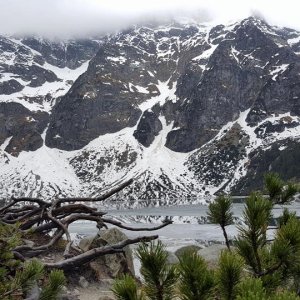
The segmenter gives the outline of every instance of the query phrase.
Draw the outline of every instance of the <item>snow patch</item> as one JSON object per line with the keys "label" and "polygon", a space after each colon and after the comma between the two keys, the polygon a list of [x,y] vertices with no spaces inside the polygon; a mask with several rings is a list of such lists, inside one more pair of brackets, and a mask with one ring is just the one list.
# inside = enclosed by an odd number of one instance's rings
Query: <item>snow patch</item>
{"label": "snow patch", "polygon": [[108,56],[107,59],[111,61],[121,63],[121,64],[126,62],[127,60],[127,58],[123,56],[115,57]]}
{"label": "snow patch", "polygon": [[176,85],[174,82],[172,88],[169,88],[169,81],[164,82],[158,81],[158,83],[157,87],[160,93],[159,95],[151,98],[139,105],[139,107],[143,112],[147,110],[152,108],[154,105],[158,104],[162,106],[169,100],[176,102],[176,97],[175,93],[176,89]]}
{"label": "snow patch", "polygon": [[270,72],[271,77],[272,75],[272,80],[275,81],[279,74],[281,74],[288,68],[289,64],[283,64],[279,66],[274,67],[276,68]]}
{"label": "snow patch", "polygon": [[287,41],[290,46],[294,46],[292,45],[296,44],[300,42],[300,36],[298,36],[298,37],[290,39],[287,40]]}
{"label": "snow patch", "polygon": [[218,45],[210,44],[210,48],[209,49],[204,51],[203,53],[198,56],[195,57],[191,60],[195,61],[199,61],[203,59],[207,60],[214,52]]}
{"label": "snow patch", "polygon": [[[68,90],[71,86],[71,83],[87,70],[89,62],[87,61],[81,65],[81,66],[74,70],[67,68],[61,68],[45,63],[43,67],[48,70],[54,72],[59,79],[60,77],[60,81],[50,82],[45,82],[42,86],[36,87],[31,87],[26,85],[22,91],[8,95],[0,95],[0,102],[16,102],[21,104],[28,109],[32,111],[37,111],[41,110],[43,111],[50,112],[54,103],[52,103],[43,99],[42,103],[28,102],[25,98],[40,97],[45,98],[49,94],[52,98],[56,98],[64,95]],[[27,84],[26,82],[22,82],[22,84]],[[16,80],[20,82],[20,78]]]}

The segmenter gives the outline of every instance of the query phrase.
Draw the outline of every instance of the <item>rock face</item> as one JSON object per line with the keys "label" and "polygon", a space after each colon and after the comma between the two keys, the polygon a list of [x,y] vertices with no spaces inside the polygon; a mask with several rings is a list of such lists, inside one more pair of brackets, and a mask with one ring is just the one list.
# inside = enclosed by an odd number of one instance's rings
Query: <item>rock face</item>
{"label": "rock face", "polygon": [[99,46],[99,43],[96,38],[92,39],[83,39],[64,41],[54,41],[27,37],[27,38],[22,39],[22,44],[37,52],[41,54],[41,59],[50,64],[56,66],[60,68],[66,68],[75,69],[81,66],[85,62],[93,57],[98,50]]}
{"label": "rock face", "polygon": [[66,93],[75,79],[86,70],[86,64],[95,54],[99,48],[100,40],[95,38],[83,40],[77,40],[57,41],[31,37],[21,38],[0,36],[0,101],[11,102],[16,101],[21,103],[32,110],[42,110],[49,111],[49,106],[53,106],[56,98]]}
{"label": "rock face", "polygon": [[[116,197],[127,199],[162,199],[160,204],[197,201],[199,197],[220,191],[233,192],[237,194],[248,193],[252,188],[261,188],[263,172],[278,171],[286,179],[300,181],[297,152],[299,147],[300,127],[300,33],[292,29],[273,27],[262,20],[251,17],[239,22],[209,27],[193,22],[140,26],[96,40],[66,41],[62,43],[32,38],[20,39],[5,37],[0,38],[0,122],[2,126],[0,130],[0,164],[4,167],[0,177],[0,185],[4,196],[14,193],[24,196],[23,185],[34,186],[31,195],[97,196],[103,188],[135,177],[134,184]],[[28,161],[47,166],[47,171],[31,167]],[[139,205],[138,202],[124,201],[122,205]],[[27,117],[36,120],[29,124]],[[287,158],[291,168],[286,165]],[[10,155],[18,156],[17,160]]]}
{"label": "rock face", "polygon": [[145,111],[143,114],[133,135],[137,140],[139,143],[146,147],[149,147],[153,142],[155,138],[159,133],[162,129],[162,125],[156,114],[151,111]]}
{"label": "rock face", "polygon": [[[238,117],[239,113],[254,105],[250,114],[256,111],[258,106],[265,108],[265,116],[274,113],[280,113],[291,111],[297,114],[297,102],[294,97],[297,87],[289,88],[293,85],[292,81],[289,87],[283,88],[283,85],[288,85],[290,81],[288,70],[283,73],[282,67],[297,62],[294,68],[299,68],[299,60],[296,54],[288,47],[284,47],[286,41],[262,30],[267,25],[254,19],[248,19],[236,26],[234,31],[226,32],[226,28],[213,28],[209,34],[210,50],[216,47],[209,60],[202,75],[198,80],[194,80],[191,76],[199,76],[199,72],[191,73],[201,61],[201,56],[195,59],[187,66],[188,70],[179,80],[183,83],[177,87],[177,94],[186,100],[181,107],[174,126],[181,128],[168,134],[167,146],[176,151],[191,151],[209,141],[221,127]],[[270,78],[270,74],[277,74],[276,69],[284,79],[284,83],[279,78],[275,81]],[[270,89],[276,93],[281,93],[285,90],[289,91],[289,95],[270,95]],[[187,91],[184,83],[188,81],[196,82]],[[224,33],[226,38],[220,41],[214,37]],[[298,72],[290,70],[294,73],[289,75],[297,81]],[[274,104],[273,98],[282,99]],[[287,101],[289,105],[285,105]]]}
{"label": "rock face", "polygon": [[[136,123],[141,113],[139,109],[132,107],[130,101],[131,94],[127,95],[126,89],[121,83],[119,87],[112,87],[110,83],[103,83],[101,79],[101,75],[95,77],[95,73],[88,71],[75,83],[67,95],[63,97],[55,107],[52,114],[48,131],[46,137],[46,144],[50,147],[54,147],[65,150],[75,150],[83,147],[100,135],[117,132],[126,127],[133,127]],[[125,91],[125,96],[122,92]]]}
{"label": "rock face", "polygon": [[[100,281],[104,279],[111,278],[115,278],[122,274],[127,273],[134,275],[134,270],[132,252],[128,246],[124,248],[124,253],[119,253],[108,255],[103,256],[96,259],[90,263],[90,267],[93,271],[96,278]],[[97,236],[93,238],[81,239],[79,246],[83,251],[87,251],[94,248],[115,244],[124,240],[127,239],[126,235],[117,229],[115,228],[105,230],[100,230]]]}
{"label": "rock face", "polygon": [[18,156],[21,151],[35,151],[43,145],[43,140],[41,136],[42,133],[46,127],[48,120],[48,114],[44,112],[32,112],[20,104],[16,103],[0,103],[0,143],[3,144],[9,137],[10,139],[4,150],[14,156]]}
{"label": "rock face", "polygon": [[299,181],[298,175],[300,171],[300,166],[296,163],[300,158],[300,144],[293,140],[285,140],[274,143],[269,149],[264,151],[259,149],[251,154],[251,159],[246,177],[235,186],[233,192],[242,194],[246,195],[257,186],[263,186],[263,178],[261,175],[271,170],[280,174],[284,180],[288,180]]}
{"label": "rock face", "polygon": [[23,87],[19,82],[13,79],[3,82],[0,83],[0,94],[9,95],[18,92],[22,91]]}

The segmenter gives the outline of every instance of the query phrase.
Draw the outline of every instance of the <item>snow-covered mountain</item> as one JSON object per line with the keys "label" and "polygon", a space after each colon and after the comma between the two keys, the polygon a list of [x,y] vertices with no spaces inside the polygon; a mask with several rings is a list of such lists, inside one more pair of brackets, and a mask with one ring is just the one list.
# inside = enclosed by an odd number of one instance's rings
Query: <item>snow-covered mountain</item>
{"label": "snow-covered mountain", "polygon": [[250,189],[262,187],[262,173],[270,170],[278,172],[286,179],[300,180],[300,33],[292,29],[273,27],[261,20],[252,17],[238,22],[227,24],[199,24],[192,21],[178,21],[171,24],[140,26],[100,39],[92,39],[57,42],[34,38],[0,37],[0,197],[21,196],[42,196],[51,199],[57,196],[96,196],[103,190],[133,177],[135,182],[117,196],[127,204],[129,199],[159,199],[156,204],[169,203],[197,202],[202,196],[216,193],[221,190],[238,194],[247,193]]}

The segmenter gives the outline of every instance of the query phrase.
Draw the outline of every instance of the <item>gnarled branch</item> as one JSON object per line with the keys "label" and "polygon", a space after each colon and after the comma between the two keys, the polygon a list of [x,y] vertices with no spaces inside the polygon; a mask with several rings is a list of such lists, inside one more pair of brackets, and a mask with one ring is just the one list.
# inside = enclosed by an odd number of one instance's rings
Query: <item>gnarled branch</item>
{"label": "gnarled branch", "polygon": [[113,245],[109,245],[92,249],[88,251],[74,257],[63,260],[59,262],[51,263],[45,263],[45,267],[52,269],[53,268],[57,268],[66,270],[68,269],[75,268],[81,265],[89,262],[96,258],[104,255],[117,253],[123,251],[122,249],[128,245],[137,243],[142,242],[148,242],[159,237],[155,235],[153,236],[145,236],[132,239],[128,239],[121,242]]}
{"label": "gnarled branch", "polygon": [[[91,207],[82,202],[91,202],[95,203],[103,201],[120,191],[133,182],[129,180],[112,189],[100,196],[95,198],[58,198],[54,201],[50,202],[37,198],[16,198],[12,197],[11,202],[0,209],[0,222],[5,224],[14,224],[18,223],[21,230],[24,234],[47,234],[50,230],[55,230],[54,235],[35,245],[22,245],[15,247],[14,252],[15,257],[25,261],[26,257],[31,257],[49,251],[65,234],[67,241],[64,251],[64,258],[62,261],[53,263],[45,263],[46,268],[57,268],[68,269],[77,267],[98,257],[104,255],[122,252],[125,246],[143,241],[146,242],[157,238],[157,235],[151,236],[144,236],[126,240],[113,245],[108,245],[92,249],[84,253],[80,250],[73,246],[73,242],[69,230],[69,226],[76,221],[91,221],[96,223],[98,228],[107,228],[107,224],[116,226],[120,228],[132,231],[151,231],[158,230],[172,223],[169,219],[159,226],[142,228],[136,228],[125,225],[118,221],[104,217],[106,213],[102,211],[98,211],[97,207]],[[71,258],[71,248],[77,250],[73,253]]]}

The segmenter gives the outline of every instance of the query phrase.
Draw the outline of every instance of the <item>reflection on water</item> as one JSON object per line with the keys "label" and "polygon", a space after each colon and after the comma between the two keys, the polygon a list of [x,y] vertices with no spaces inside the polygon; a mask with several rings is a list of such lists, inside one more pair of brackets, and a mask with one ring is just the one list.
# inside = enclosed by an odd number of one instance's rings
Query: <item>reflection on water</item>
{"label": "reflection on water", "polygon": [[[205,217],[207,213],[207,206],[200,204],[194,204],[192,205],[178,205],[170,206],[152,207],[148,207],[132,209],[106,209],[106,211],[109,215],[116,216],[178,216],[186,216],[201,217]],[[280,206],[276,205],[273,210],[273,216],[277,218],[285,207],[295,212],[300,216],[300,202],[295,202],[290,205]],[[244,206],[244,203],[239,202],[233,204],[233,215],[241,218]],[[239,198],[239,201],[246,198]]]}

